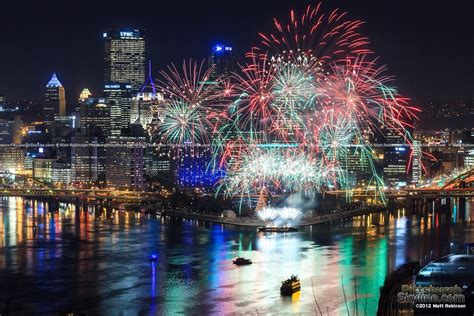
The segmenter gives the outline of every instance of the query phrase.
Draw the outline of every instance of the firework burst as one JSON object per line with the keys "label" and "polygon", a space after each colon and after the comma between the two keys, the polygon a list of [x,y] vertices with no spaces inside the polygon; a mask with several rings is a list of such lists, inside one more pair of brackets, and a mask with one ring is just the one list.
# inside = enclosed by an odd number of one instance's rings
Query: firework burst
{"label": "firework burst", "polygon": [[197,107],[191,106],[183,101],[170,101],[167,105],[163,113],[162,121],[158,128],[162,135],[164,142],[175,144],[194,143],[204,143],[208,141],[206,126],[209,126],[209,122],[206,122],[207,118],[199,111]]}
{"label": "firework burst", "polygon": [[211,76],[214,70],[214,67],[205,68],[204,61],[200,63],[191,60],[183,62],[181,71],[173,64],[166,69],[160,72],[162,78],[158,82],[158,86],[164,97],[164,101],[159,105],[160,113],[157,113],[160,118],[160,124],[156,129],[161,135],[161,141],[167,143],[175,144],[192,143],[209,143],[210,136],[215,132],[222,119],[225,119],[225,112],[222,111],[223,99],[227,98],[231,91],[231,87],[229,83],[219,79],[211,80]]}
{"label": "firework burst", "polygon": [[269,34],[259,33],[262,40],[263,47],[269,49],[274,54],[281,57],[298,62],[302,60],[316,58],[317,61],[322,63],[328,60],[338,60],[350,54],[355,54],[368,53],[368,39],[360,34],[359,30],[364,22],[357,20],[351,20],[347,18],[347,13],[337,9],[328,14],[324,13],[320,3],[315,6],[309,5],[306,10],[302,14],[298,15],[295,11],[291,10],[289,21],[285,22],[281,22],[275,18],[274,21],[275,31]]}
{"label": "firework burst", "polygon": [[222,96],[222,92],[218,83],[210,81],[212,73],[214,72],[214,66],[206,68],[204,61],[200,63],[192,60],[186,61],[185,59],[180,70],[173,63],[164,70],[160,71],[161,79],[158,80],[158,86],[165,99],[169,99],[180,100],[194,106],[207,106],[217,104]]}

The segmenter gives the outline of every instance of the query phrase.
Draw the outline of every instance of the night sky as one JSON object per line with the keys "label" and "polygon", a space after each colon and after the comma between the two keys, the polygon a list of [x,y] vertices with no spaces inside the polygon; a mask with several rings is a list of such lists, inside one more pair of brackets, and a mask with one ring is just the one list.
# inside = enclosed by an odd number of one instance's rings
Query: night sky
{"label": "night sky", "polygon": [[[153,61],[155,78],[159,69],[172,62],[181,63],[183,58],[203,59],[207,56],[210,46],[217,42],[230,43],[238,55],[242,54],[258,42],[257,32],[271,30],[273,16],[285,21],[291,8],[301,12],[310,3],[316,2],[279,0],[199,1],[156,1],[98,1],[90,3],[86,1],[35,1],[30,4],[20,1],[10,1],[3,3],[0,12],[0,93],[12,98],[42,98],[43,89],[52,72],[56,71],[65,88],[69,102],[75,100],[83,87],[89,87],[95,96],[100,95],[103,77],[103,44],[101,36],[104,29],[115,26],[131,26],[145,29],[147,33],[147,56]],[[363,31],[371,40],[372,48],[381,58],[381,62],[388,65],[390,74],[396,75],[396,84],[402,93],[419,102],[473,99],[474,52],[473,23],[474,12],[472,0],[459,0],[447,2],[419,0],[384,1],[378,0],[363,0],[353,1],[331,0],[324,3],[325,11],[337,8],[350,12],[348,16],[366,21]]]}

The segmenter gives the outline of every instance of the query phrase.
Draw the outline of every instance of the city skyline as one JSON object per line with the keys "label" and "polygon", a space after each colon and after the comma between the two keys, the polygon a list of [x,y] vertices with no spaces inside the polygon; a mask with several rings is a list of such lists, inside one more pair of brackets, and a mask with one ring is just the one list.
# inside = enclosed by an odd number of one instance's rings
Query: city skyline
{"label": "city skyline", "polygon": [[449,6],[428,1],[320,1],[245,0],[236,2],[150,3],[66,3],[36,2],[25,9],[10,1],[0,13],[0,22],[7,25],[0,55],[0,79],[0,315],[33,314],[228,315],[240,314],[299,315],[418,315],[418,311],[474,316],[474,99],[472,95],[472,43],[469,25],[471,20],[467,2]]}
{"label": "city skyline", "polygon": [[[237,61],[242,61],[243,54],[258,42],[258,32],[270,28],[273,16],[284,16],[290,7],[281,1],[273,3],[270,11],[264,2],[245,9],[240,8],[227,13],[223,4],[207,2],[200,7],[187,6],[180,10],[174,5],[167,5],[162,12],[178,12],[183,16],[185,23],[178,25],[165,16],[159,19],[146,12],[129,16],[129,12],[117,7],[102,5],[94,8],[99,12],[109,10],[108,16],[97,22],[85,13],[83,8],[78,8],[73,12],[63,12],[52,19],[39,20],[27,12],[14,10],[14,4],[8,4],[16,14],[3,17],[7,30],[14,28],[18,21],[27,21],[21,29],[6,34],[5,43],[13,49],[0,51],[0,58],[8,61],[5,71],[0,74],[0,94],[4,94],[11,99],[39,99],[42,94],[42,88],[53,72],[57,72],[66,88],[68,101],[75,100],[83,88],[88,88],[96,95],[100,94],[103,77],[102,53],[103,48],[102,35],[108,28],[116,26],[145,28],[147,35],[147,58],[153,61],[153,75],[172,62],[179,64],[183,58],[205,59],[214,43],[223,42],[233,46]],[[438,4],[427,6],[427,1],[411,5],[404,1],[393,7],[368,1],[364,2],[365,6],[331,1],[326,6],[349,11],[349,16],[362,19],[366,22],[364,28],[382,61],[397,78],[397,85],[402,93],[416,101],[447,101],[472,99],[469,60],[472,67],[472,43],[469,39],[468,21],[462,17],[469,12],[463,9],[468,3],[460,2],[455,10]],[[43,38],[40,42],[30,30],[41,26]],[[302,11],[307,3],[302,1],[291,5],[296,11]],[[23,67],[34,57],[42,62],[27,68]],[[78,22],[73,23],[63,23],[60,28],[55,25],[68,17]],[[244,15],[247,22],[240,26],[236,21]],[[213,17],[210,24],[203,17],[206,13]],[[386,23],[386,17],[391,15],[395,23]],[[446,45],[446,49],[438,49],[441,40]],[[53,38],[62,38],[60,47]],[[59,11],[60,7],[50,11],[51,15]],[[435,53],[427,54],[428,48]],[[19,86],[15,82],[25,83]]]}

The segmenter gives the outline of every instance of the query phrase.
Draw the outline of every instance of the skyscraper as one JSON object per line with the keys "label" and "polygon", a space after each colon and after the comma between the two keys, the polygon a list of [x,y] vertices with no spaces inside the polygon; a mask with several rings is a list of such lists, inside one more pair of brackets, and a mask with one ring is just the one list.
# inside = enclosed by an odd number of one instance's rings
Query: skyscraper
{"label": "skyscraper", "polygon": [[384,183],[389,186],[404,186],[411,182],[411,178],[410,174],[407,170],[410,154],[410,150],[404,138],[397,130],[385,126],[382,130],[384,147],[383,156],[383,175]]}
{"label": "skyscraper", "polygon": [[110,137],[107,142],[106,167],[106,182],[108,187],[132,189],[133,190],[139,190],[143,189],[144,183],[144,149],[145,137],[125,136],[120,136],[116,137]]}
{"label": "skyscraper", "polygon": [[65,90],[64,88],[58,79],[56,73],[53,73],[52,77],[46,86],[45,96],[45,100],[43,112],[44,116],[43,118],[44,122],[48,123],[52,123],[54,120],[54,116],[66,116],[66,107]]}
{"label": "skyscraper", "polygon": [[106,100],[102,98],[88,98],[81,102],[79,116],[80,126],[89,129],[100,129],[96,133],[103,136],[103,137],[107,137],[111,135],[110,107],[106,104]]}
{"label": "skyscraper", "polygon": [[145,81],[145,67],[146,62],[145,45],[145,36],[143,30],[133,29],[111,29],[103,33],[103,37],[105,40],[104,53],[105,68],[104,81],[107,83],[114,83],[131,84],[133,92],[137,92]]}
{"label": "skyscraper", "polygon": [[233,50],[231,46],[221,44],[217,44],[212,47],[212,49],[208,59],[208,63],[209,67],[213,66],[215,67],[212,76],[214,79],[218,77],[223,75],[227,75],[232,72],[236,70],[236,65],[235,58],[233,54]]}
{"label": "skyscraper", "polygon": [[148,76],[145,82],[139,92],[133,96],[131,104],[130,117],[130,124],[139,124],[143,126],[143,128],[147,128],[152,121],[154,117],[153,111],[151,111],[152,107],[157,107],[164,100],[163,95],[156,90],[155,81],[152,76],[152,71],[151,62],[150,60],[148,70]]}
{"label": "skyscraper", "polygon": [[98,145],[103,145],[106,138],[94,135],[94,130],[85,128],[82,128],[80,132],[71,137],[71,142],[86,145],[84,146],[71,146],[71,173],[72,181],[81,186],[87,186],[93,183],[97,183],[101,187],[105,178],[105,158],[106,152],[104,147]]}
{"label": "skyscraper", "polygon": [[130,123],[130,114],[132,98],[132,88],[131,84],[119,83],[106,83],[104,86],[104,94],[106,99],[106,103],[110,110],[110,127],[111,129],[110,134],[116,136],[120,135],[122,129],[129,127]]}

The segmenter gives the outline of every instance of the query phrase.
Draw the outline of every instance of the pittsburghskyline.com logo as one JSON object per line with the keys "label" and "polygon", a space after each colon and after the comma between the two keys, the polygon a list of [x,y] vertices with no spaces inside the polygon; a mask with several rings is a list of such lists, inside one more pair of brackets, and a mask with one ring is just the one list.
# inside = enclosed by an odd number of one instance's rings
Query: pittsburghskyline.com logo
{"label": "pittsburghskyline.com logo", "polygon": [[417,309],[466,309],[466,299],[461,287],[456,285],[449,287],[422,286],[406,285],[402,285],[401,290],[397,295],[397,302],[401,304],[408,304],[412,305]]}

